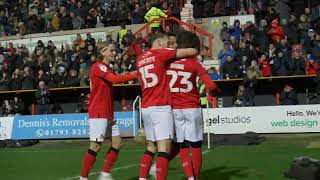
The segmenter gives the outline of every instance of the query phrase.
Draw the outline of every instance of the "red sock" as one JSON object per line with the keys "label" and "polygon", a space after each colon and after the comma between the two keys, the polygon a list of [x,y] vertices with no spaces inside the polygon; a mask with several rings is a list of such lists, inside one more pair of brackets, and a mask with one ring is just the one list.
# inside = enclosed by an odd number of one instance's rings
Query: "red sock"
{"label": "red sock", "polygon": [[147,178],[148,175],[151,167],[154,155],[155,154],[151,152],[147,150],[146,150],[141,159],[140,165],[140,169],[139,178]]}
{"label": "red sock", "polygon": [[105,157],[104,163],[103,172],[110,173],[111,169],[115,163],[118,157],[119,149],[114,149],[116,148],[111,147],[107,153]]}
{"label": "red sock", "polygon": [[159,151],[158,156],[156,160],[156,179],[159,180],[165,180],[167,179],[168,171],[168,164],[169,154],[164,152],[160,152]]}
{"label": "red sock", "polygon": [[179,144],[175,143],[172,143],[171,146],[171,148],[169,160],[170,161],[176,157],[179,153],[180,149],[179,148]]}
{"label": "red sock", "polygon": [[90,148],[87,153],[85,155],[83,159],[83,161],[81,173],[81,177],[83,177],[87,178],[89,173],[91,170],[95,162],[97,153],[93,151]]}
{"label": "red sock", "polygon": [[189,148],[181,148],[180,151],[180,161],[183,168],[184,172],[187,177],[187,178],[194,177],[193,173],[193,169],[192,162],[190,157],[190,153]]}
{"label": "red sock", "polygon": [[192,148],[192,161],[194,173],[195,178],[198,179],[199,177],[202,164],[202,152],[201,148]]}

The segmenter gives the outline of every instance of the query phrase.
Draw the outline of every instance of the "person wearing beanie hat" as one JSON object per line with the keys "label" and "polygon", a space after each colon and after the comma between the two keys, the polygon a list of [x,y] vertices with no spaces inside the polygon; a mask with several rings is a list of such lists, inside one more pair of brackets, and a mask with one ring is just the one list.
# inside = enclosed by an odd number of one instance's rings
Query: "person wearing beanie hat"
{"label": "person wearing beanie hat", "polygon": [[271,27],[267,33],[267,34],[271,39],[274,42],[279,42],[283,39],[285,38],[283,27],[279,25],[279,21],[278,19],[274,19],[271,23]]}

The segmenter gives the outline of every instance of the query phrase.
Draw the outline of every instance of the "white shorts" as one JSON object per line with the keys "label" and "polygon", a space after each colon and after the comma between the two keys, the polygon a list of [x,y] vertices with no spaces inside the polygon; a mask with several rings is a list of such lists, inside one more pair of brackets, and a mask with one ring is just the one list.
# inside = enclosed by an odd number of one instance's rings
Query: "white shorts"
{"label": "white shorts", "polygon": [[117,124],[116,124],[112,126],[108,123],[108,119],[102,118],[91,118],[92,119],[89,119],[90,132],[89,130],[90,137],[90,141],[99,142],[103,142],[105,138],[106,137],[115,136],[119,136],[120,134],[119,128]]}
{"label": "white shorts", "polygon": [[192,142],[202,141],[203,139],[203,126],[202,113],[201,108],[190,108],[188,109],[173,109],[174,121],[175,124],[176,142],[182,143],[185,140]]}
{"label": "white shorts", "polygon": [[174,138],[173,134],[174,130],[173,125],[173,119],[171,106],[153,106],[155,107],[142,108],[142,117],[144,124],[145,131],[146,135],[146,139],[153,142],[161,140],[172,139]]}

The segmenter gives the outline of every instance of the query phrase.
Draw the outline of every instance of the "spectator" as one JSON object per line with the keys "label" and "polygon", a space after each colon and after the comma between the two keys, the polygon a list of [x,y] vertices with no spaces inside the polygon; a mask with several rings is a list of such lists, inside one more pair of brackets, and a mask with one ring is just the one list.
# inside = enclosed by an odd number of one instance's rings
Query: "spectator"
{"label": "spectator", "polygon": [[[44,81],[47,85],[48,84],[49,78],[47,74],[45,74],[43,69],[39,69],[37,75],[37,77],[35,78],[35,82],[37,85],[40,81]],[[49,70],[48,71],[49,73]]]}
{"label": "spectator", "polygon": [[233,79],[239,77],[239,70],[240,72],[239,68],[238,63],[235,62],[233,57],[229,55],[227,57],[227,61],[225,62],[224,63],[221,68],[221,73],[224,79]]}
{"label": "spectator", "polygon": [[260,70],[260,73],[262,77],[268,77],[272,75],[271,67],[270,62],[270,61],[265,54],[262,54],[258,61],[259,66]]}
{"label": "spectator", "polygon": [[284,39],[285,35],[284,37],[284,32],[283,27],[279,25],[279,21],[278,19],[274,19],[271,23],[271,27],[267,33],[267,34],[271,39],[274,43],[278,43],[283,39]]}
{"label": "spectator", "polygon": [[64,12],[60,18],[60,30],[72,30],[73,28],[73,20],[71,16],[70,18],[70,14],[69,14],[65,12]]}
{"label": "spectator", "polygon": [[50,113],[53,114],[63,114],[64,113],[62,108],[60,104],[56,103],[54,103],[50,110]]}
{"label": "spectator", "polygon": [[140,24],[144,23],[144,18],[145,12],[144,12],[142,7],[141,9],[139,4],[136,4],[135,7],[134,11],[132,15],[132,24]]}
{"label": "spectator", "polygon": [[259,78],[260,74],[259,70],[255,61],[252,61],[252,63],[250,67],[248,68],[246,76],[245,75],[243,79],[244,89],[244,102],[245,106],[254,106],[255,104],[254,100],[255,94],[255,90],[257,86],[257,79]]}
{"label": "spectator", "polygon": [[222,79],[220,75],[215,67],[211,67],[208,71],[208,73],[211,79],[214,80],[218,80]]}
{"label": "spectator", "polygon": [[70,15],[72,23],[72,28],[73,30],[77,30],[81,29],[85,26],[85,22],[84,21],[80,16],[76,16],[73,12],[70,12]]}
{"label": "spectator", "polygon": [[298,29],[300,41],[301,44],[304,44],[304,42],[306,39],[308,35],[307,36],[308,31],[311,27],[311,25],[309,21],[308,21],[306,16],[305,15],[301,15],[300,17],[300,21],[298,25]]}
{"label": "spectator", "polygon": [[18,115],[20,115],[24,114],[25,108],[24,102],[16,96],[15,95],[13,101],[11,105],[13,113],[13,114]]}
{"label": "spectator", "polygon": [[[144,17],[147,22],[151,22],[152,21],[155,19],[162,18],[160,17],[166,18],[168,17],[162,10],[156,7],[151,7],[147,12]],[[155,32],[160,30],[160,23],[162,22],[158,21],[155,21],[150,24],[150,28],[152,29],[152,32]]]}
{"label": "spectator", "polygon": [[69,72],[69,74],[66,79],[65,87],[76,87],[80,86],[80,80],[77,73],[77,70],[73,69],[70,69]]}
{"label": "spectator", "polygon": [[126,35],[128,31],[129,30],[127,30],[125,25],[121,25],[121,28],[117,35],[117,42],[120,43],[121,43],[123,39]]}
{"label": "spectator", "polygon": [[17,67],[17,70],[16,68],[12,75],[10,83],[10,89],[13,90],[20,90],[22,86],[21,75],[20,76],[20,71]]}
{"label": "spectator", "polygon": [[53,66],[50,70],[48,77],[49,76],[48,84],[48,88],[57,88],[58,86],[59,81],[59,77],[57,73],[56,72],[56,68],[54,67]]}
{"label": "spectator", "polygon": [[1,108],[2,112],[2,114],[1,112],[2,116],[6,117],[7,116],[12,116],[13,114],[13,109],[10,102],[8,101],[10,100],[4,100],[4,101]]}
{"label": "spectator", "polygon": [[313,57],[310,57],[309,60],[306,65],[305,72],[306,75],[317,75],[318,73],[318,68],[319,70],[318,63],[315,62]]}
{"label": "spectator", "polygon": [[252,60],[253,61],[255,57],[255,56],[254,52],[250,50],[250,47],[245,43],[247,42],[243,41],[240,44],[240,46],[236,53],[236,61],[239,63],[245,62],[245,66],[248,67],[250,66]]}
{"label": "spectator", "polygon": [[288,43],[291,45],[299,43],[298,42],[299,35],[298,30],[298,26],[296,20],[296,16],[292,14],[290,14],[288,19],[288,23],[285,23],[284,28],[285,35],[287,36]]}
{"label": "spectator", "polygon": [[245,93],[244,94],[245,90],[244,85],[239,85],[238,90],[236,95],[233,99],[233,105],[236,107],[242,107],[246,106]]}
{"label": "spectator", "polygon": [[278,51],[276,54],[276,56],[273,56],[271,61],[270,64],[272,64],[272,69],[273,73],[271,73],[275,76],[286,76],[290,75],[290,65],[289,61],[284,55],[282,51]]}
{"label": "spectator", "polygon": [[284,89],[283,90],[280,95],[280,105],[297,105],[298,103],[298,99],[296,91],[289,85],[285,85]]}
{"label": "spectator", "polygon": [[293,57],[291,61],[290,62],[290,68],[293,76],[294,75],[305,75],[305,71],[306,65],[305,59],[306,58],[302,57],[301,52],[297,51],[294,51],[293,53]]}
{"label": "spectator", "polygon": [[265,19],[261,19],[259,23],[259,25],[257,29],[254,34],[253,39],[253,43],[256,48],[261,52],[266,52],[269,44],[269,39],[267,35],[267,23]]}
{"label": "spectator", "polygon": [[229,29],[229,34],[230,36],[234,36],[238,42],[239,40],[240,42],[242,31],[242,30],[240,26],[241,25],[239,20],[238,19],[234,20],[234,22],[233,27],[232,25]]}
{"label": "spectator", "polygon": [[220,32],[220,39],[222,42],[229,41],[229,32],[228,34],[229,30],[227,23],[228,22],[223,22],[222,24],[222,28]]}
{"label": "spectator", "polygon": [[9,76],[7,72],[3,71],[1,74],[0,81],[0,91],[6,91],[10,90],[10,81]]}
{"label": "spectator", "polygon": [[90,33],[87,33],[86,36],[85,44],[85,48],[89,48],[87,47],[91,45],[92,47],[96,47],[96,42],[95,38],[92,37]]}
{"label": "spectator", "polygon": [[309,29],[308,32],[307,36],[303,44],[304,49],[306,53],[307,54],[311,54],[312,52],[312,48],[314,47],[315,35],[315,31],[313,29]]}
{"label": "spectator", "polygon": [[221,50],[220,51],[218,55],[219,60],[221,65],[225,63],[227,60],[227,58],[228,56],[235,57],[235,53],[236,55],[235,51],[230,48],[230,43],[226,41],[225,43],[224,41],[224,48]]}
{"label": "spectator", "polygon": [[22,81],[22,85],[21,89],[24,90],[30,90],[34,89],[35,80],[34,79],[33,74],[30,69],[31,68],[27,66],[27,67],[24,68],[23,72]]}
{"label": "spectator", "polygon": [[320,40],[318,40],[316,39],[313,43],[313,48],[311,49],[311,53],[314,57],[315,59],[319,60],[320,58]]}
{"label": "spectator", "polygon": [[48,114],[49,112],[50,94],[49,90],[44,81],[40,81],[39,84],[39,86],[35,94],[35,99],[37,103],[37,110],[38,114]]}

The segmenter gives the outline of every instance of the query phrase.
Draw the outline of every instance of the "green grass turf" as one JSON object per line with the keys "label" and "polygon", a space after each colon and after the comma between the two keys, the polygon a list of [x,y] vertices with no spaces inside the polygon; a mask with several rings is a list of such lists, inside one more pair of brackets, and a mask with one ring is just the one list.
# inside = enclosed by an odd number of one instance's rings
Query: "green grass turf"
{"label": "green grass turf", "polygon": [[[269,135],[263,144],[255,146],[214,146],[212,150],[207,150],[204,145],[203,149],[205,152],[203,166],[201,176],[201,180],[284,180],[282,174],[288,167],[293,158],[299,156],[306,156],[320,159],[319,149],[310,149],[305,147],[311,142],[319,140],[320,134],[310,134],[306,135]],[[0,149],[0,180],[61,180],[64,178],[78,176],[80,171],[82,157],[87,148],[87,141],[46,141],[32,147],[15,149]],[[124,145],[119,158],[112,173],[115,180],[137,180],[138,178],[140,156],[143,153],[144,145],[134,143],[130,140],[126,140],[129,141]],[[180,180],[185,179],[177,157],[170,164],[168,180]],[[108,143],[106,143],[102,152],[98,157],[92,172],[98,172],[102,167],[103,159],[103,155],[108,147]],[[98,174],[90,175],[90,179],[96,179]]]}

